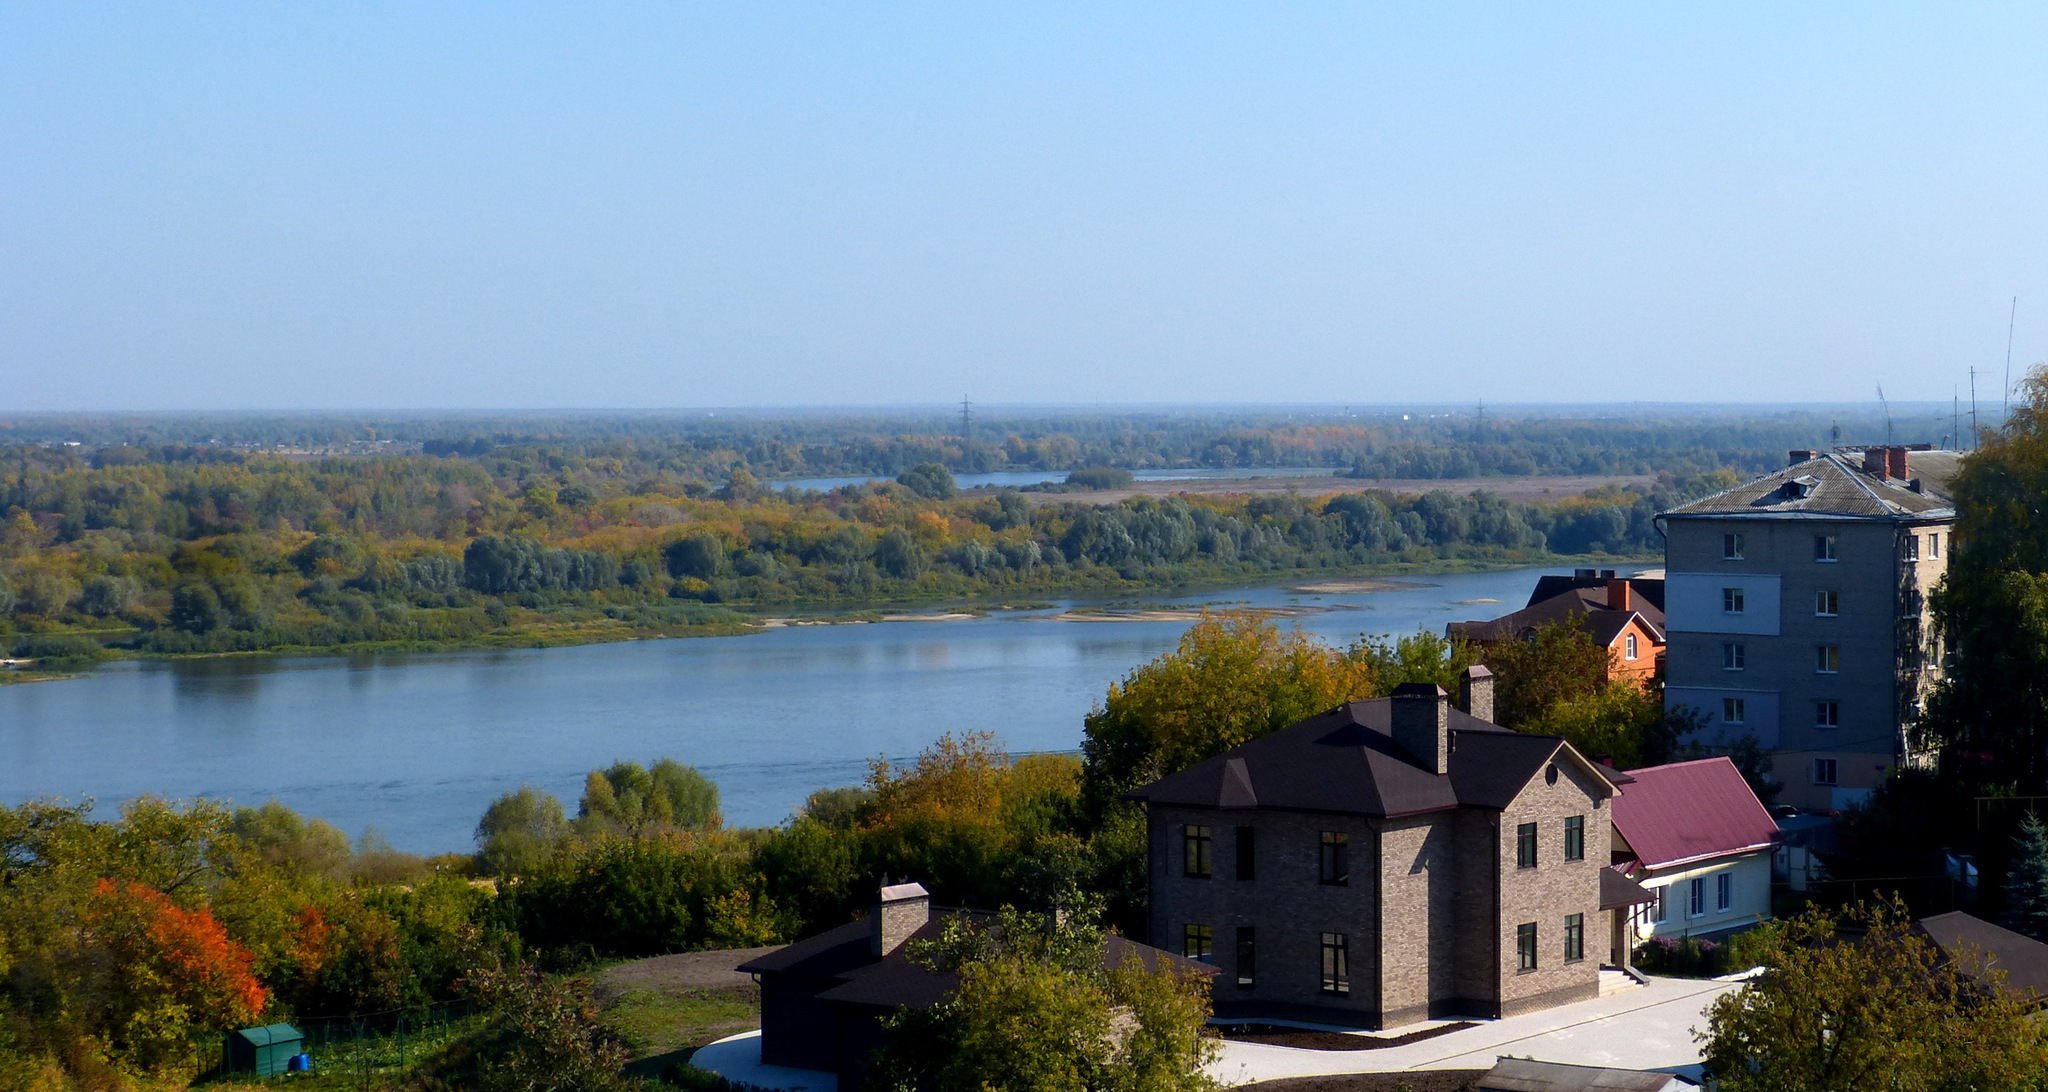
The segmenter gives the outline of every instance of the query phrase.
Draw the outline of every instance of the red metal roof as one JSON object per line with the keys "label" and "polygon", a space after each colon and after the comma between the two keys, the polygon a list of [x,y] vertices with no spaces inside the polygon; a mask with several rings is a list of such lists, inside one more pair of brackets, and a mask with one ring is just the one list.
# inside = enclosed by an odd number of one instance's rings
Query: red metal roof
{"label": "red metal roof", "polygon": [[1729,758],[1723,756],[1628,771],[1634,782],[1625,785],[1613,801],[1612,822],[1645,869],[1662,869],[1710,858],[1768,847],[1777,832],[1777,825]]}

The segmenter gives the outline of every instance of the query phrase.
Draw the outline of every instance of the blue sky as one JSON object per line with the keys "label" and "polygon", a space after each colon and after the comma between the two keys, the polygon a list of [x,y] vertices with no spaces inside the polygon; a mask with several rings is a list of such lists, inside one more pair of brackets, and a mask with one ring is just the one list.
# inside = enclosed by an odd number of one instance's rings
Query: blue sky
{"label": "blue sky", "polygon": [[1024,402],[1754,401],[1946,398],[1974,363],[2000,382],[2010,298],[2019,296],[2017,363],[2048,357],[2048,8],[1980,5],[1232,5],[0,4],[0,409],[616,407]]}

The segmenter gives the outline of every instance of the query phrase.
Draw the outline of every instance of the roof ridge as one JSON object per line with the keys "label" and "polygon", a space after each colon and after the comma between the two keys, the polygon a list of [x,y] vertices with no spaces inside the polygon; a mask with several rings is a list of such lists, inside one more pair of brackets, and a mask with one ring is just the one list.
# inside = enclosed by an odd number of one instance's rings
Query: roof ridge
{"label": "roof ridge", "polygon": [[1830,452],[1823,456],[1833,462],[1845,473],[1854,484],[1889,513],[1894,515],[1902,514],[1903,510],[1892,501],[1879,495],[1867,482],[1863,481],[1863,473],[1849,466],[1838,454]]}

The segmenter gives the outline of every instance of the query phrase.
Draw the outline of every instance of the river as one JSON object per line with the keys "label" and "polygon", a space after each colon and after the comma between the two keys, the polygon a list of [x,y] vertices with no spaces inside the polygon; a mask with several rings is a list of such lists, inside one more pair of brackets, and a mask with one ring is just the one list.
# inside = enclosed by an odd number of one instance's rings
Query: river
{"label": "river", "polygon": [[[952,621],[907,621],[777,628],[739,637],[643,641],[553,649],[345,657],[235,658],[117,663],[77,679],[0,687],[0,801],[91,796],[107,805],[145,793],[259,803],[273,798],[355,835],[372,826],[398,848],[422,853],[469,849],[475,821],[491,799],[524,783],[546,788],[573,810],[586,771],[619,760],[668,756],[699,768],[719,784],[730,824],[780,823],[813,789],[859,782],[872,756],[908,757],[946,731],[992,730],[1013,751],[1071,750],[1079,746],[1083,717],[1116,678],[1173,646],[1187,622],[1075,622],[1039,610]],[[1331,609],[1298,619],[1305,630],[1336,643],[1499,615],[1524,603],[1538,571],[1407,577],[1404,590],[1321,596],[1293,593],[1285,584],[1148,601],[1171,605],[1312,605]]]}

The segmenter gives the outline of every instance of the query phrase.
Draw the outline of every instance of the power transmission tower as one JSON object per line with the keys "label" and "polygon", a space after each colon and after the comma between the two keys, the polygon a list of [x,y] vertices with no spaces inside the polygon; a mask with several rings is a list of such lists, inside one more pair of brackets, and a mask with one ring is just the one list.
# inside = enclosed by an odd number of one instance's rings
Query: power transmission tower
{"label": "power transmission tower", "polygon": [[1972,393],[1972,441],[1971,450],[1975,451],[1977,446],[1978,422],[1977,400],[1975,386],[1975,369],[1973,365],[1969,371],[1970,385]]}
{"label": "power transmission tower", "polygon": [[963,398],[960,404],[961,426],[961,433],[963,440],[971,439],[971,403],[963,393]]}

